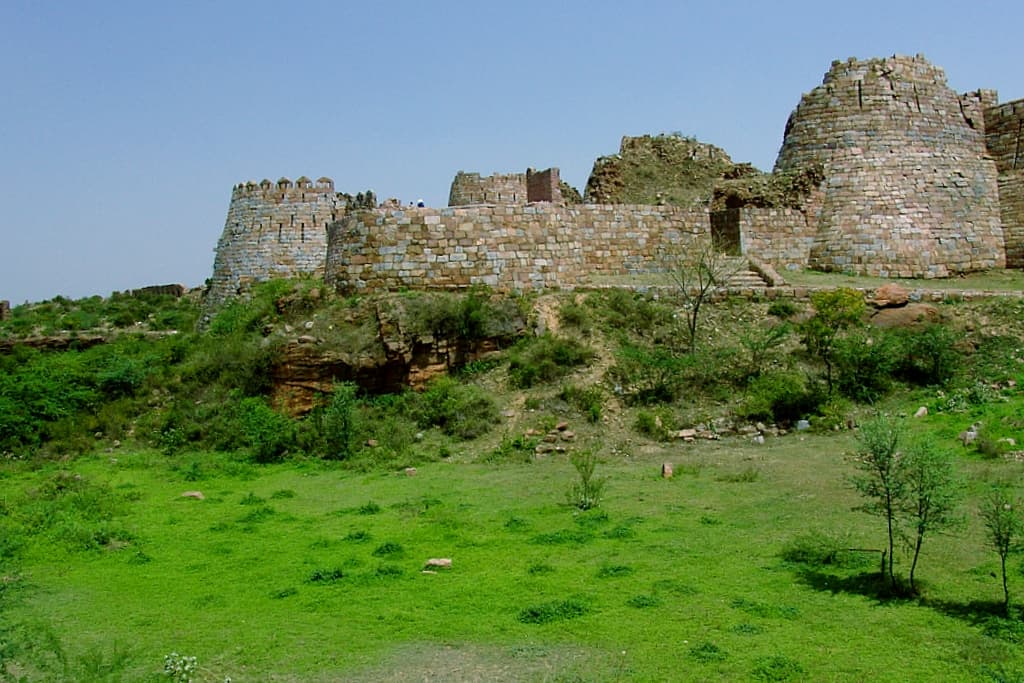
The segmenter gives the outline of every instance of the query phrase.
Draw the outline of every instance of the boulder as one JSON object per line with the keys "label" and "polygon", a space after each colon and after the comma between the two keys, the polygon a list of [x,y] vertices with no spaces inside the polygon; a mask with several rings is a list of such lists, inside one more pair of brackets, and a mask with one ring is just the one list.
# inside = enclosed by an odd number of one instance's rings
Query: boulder
{"label": "boulder", "polygon": [[908,290],[899,284],[893,283],[888,283],[875,290],[870,301],[876,308],[885,308],[900,307],[907,304],[910,298]]}
{"label": "boulder", "polygon": [[939,311],[934,305],[926,303],[911,303],[899,308],[886,308],[878,310],[870,319],[871,324],[880,328],[911,328],[940,321]]}

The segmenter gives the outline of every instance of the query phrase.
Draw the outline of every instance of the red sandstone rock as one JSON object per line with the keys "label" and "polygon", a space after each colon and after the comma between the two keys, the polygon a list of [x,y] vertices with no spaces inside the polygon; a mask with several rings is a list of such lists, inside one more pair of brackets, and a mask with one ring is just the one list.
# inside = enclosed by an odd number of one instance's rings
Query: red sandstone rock
{"label": "red sandstone rock", "polygon": [[896,283],[888,283],[875,290],[871,302],[876,308],[886,308],[903,306],[909,302],[909,293],[907,289]]}

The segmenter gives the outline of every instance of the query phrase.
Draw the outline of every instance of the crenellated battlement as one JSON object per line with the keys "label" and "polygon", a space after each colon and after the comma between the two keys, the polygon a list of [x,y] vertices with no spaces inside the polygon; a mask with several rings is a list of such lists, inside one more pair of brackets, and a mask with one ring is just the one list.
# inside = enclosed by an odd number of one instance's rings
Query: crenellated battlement
{"label": "crenellated battlement", "polygon": [[287,201],[292,202],[296,201],[301,202],[307,201],[308,195],[317,194],[335,194],[334,180],[326,177],[321,177],[314,182],[304,175],[294,181],[286,177],[282,177],[275,182],[265,178],[261,182],[249,181],[236,184],[232,190],[232,199],[239,198],[261,198],[266,201],[278,203]]}

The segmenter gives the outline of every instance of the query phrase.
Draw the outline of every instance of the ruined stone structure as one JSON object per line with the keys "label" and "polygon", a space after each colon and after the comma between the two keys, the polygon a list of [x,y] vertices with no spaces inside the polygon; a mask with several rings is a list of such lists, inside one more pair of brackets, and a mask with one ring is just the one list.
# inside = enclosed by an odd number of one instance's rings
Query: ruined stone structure
{"label": "ruined stone structure", "polygon": [[483,177],[478,173],[467,173],[459,170],[451,184],[448,206],[457,206],[479,204],[506,204],[525,203],[528,195],[526,173],[499,174]]}
{"label": "ruined stone structure", "polygon": [[677,253],[698,236],[709,234],[708,211],[641,205],[581,205],[509,204],[398,211],[384,210],[353,212],[330,226],[326,270],[326,282],[344,291],[392,290],[404,287],[462,288],[481,283],[504,291],[579,285],[590,282],[594,275],[624,275],[661,270],[666,253]]}
{"label": "ruined stone structure", "polygon": [[821,163],[825,176],[822,193],[805,207],[815,234],[806,263],[811,268],[882,276],[944,277],[954,273],[1004,267],[1005,261],[996,168],[986,151],[981,96],[961,98],[947,86],[943,70],[918,57],[898,57],[833,63],[821,86],[804,95],[786,126],[785,137],[775,167],[777,171],[790,171]]}
{"label": "ruined stone structure", "polygon": [[0,300],[0,321],[7,320],[11,317],[11,309],[9,301],[5,300]]}
{"label": "ruined stone structure", "polygon": [[335,192],[333,181],[323,177],[314,183],[304,176],[293,182],[284,177],[274,183],[266,179],[259,183],[243,183],[234,187],[224,230],[217,247],[213,273],[206,297],[207,306],[213,308],[234,296],[252,282],[278,277],[290,277],[306,274],[322,277],[327,249],[327,225],[344,215],[348,200]]}
{"label": "ruined stone structure", "polygon": [[944,71],[919,57],[834,61],[821,86],[804,95],[788,121],[773,175],[734,162],[719,148],[676,134],[623,139],[619,154],[599,159],[587,187],[587,204],[566,204],[557,169],[487,176],[459,171],[453,180],[447,209],[375,207],[372,193],[357,199],[336,192],[330,179],[247,183],[235,186],[207,297],[211,309],[256,280],[303,274],[321,276],[341,290],[362,291],[408,287],[460,288],[478,284],[514,289],[585,285],[596,275],[619,275],[662,270],[664,254],[703,238],[779,269],[813,268],[894,277],[936,277],[1005,266],[1024,268],[1024,100],[1000,105],[994,90],[979,90],[959,96],[947,86]]}
{"label": "ruined stone structure", "polygon": [[542,171],[528,169],[525,173],[499,174],[483,177],[476,173],[458,172],[451,185],[448,204],[449,207],[482,204],[520,204],[532,202],[545,202],[562,203],[562,195],[559,168],[550,168]]}
{"label": "ruined stone structure", "polygon": [[1024,100],[1017,100],[1000,105],[992,104],[984,110],[984,125],[988,150],[995,161],[999,173],[998,180],[1002,225],[1003,225],[1007,267],[1024,269]]}

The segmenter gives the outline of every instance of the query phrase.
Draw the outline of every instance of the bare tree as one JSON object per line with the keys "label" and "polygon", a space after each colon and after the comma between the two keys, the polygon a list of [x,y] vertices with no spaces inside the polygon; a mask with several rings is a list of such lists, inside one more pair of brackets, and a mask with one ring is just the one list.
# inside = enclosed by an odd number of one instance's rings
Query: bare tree
{"label": "bare tree", "polygon": [[668,269],[685,310],[687,341],[687,349],[691,354],[695,350],[702,306],[714,296],[717,289],[721,287],[735,274],[744,267],[744,259],[730,256],[710,238],[702,238],[684,246],[680,246],[677,252],[671,255]]}

